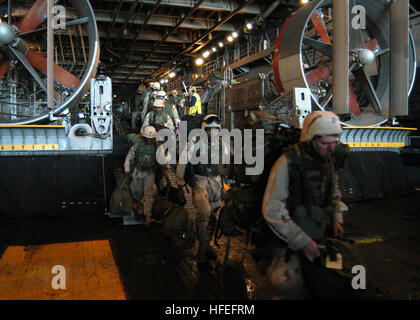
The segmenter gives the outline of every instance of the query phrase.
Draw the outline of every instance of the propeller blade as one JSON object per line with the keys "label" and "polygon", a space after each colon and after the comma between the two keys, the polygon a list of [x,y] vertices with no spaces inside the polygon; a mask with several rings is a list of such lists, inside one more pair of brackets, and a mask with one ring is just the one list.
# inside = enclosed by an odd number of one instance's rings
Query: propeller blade
{"label": "propeller blade", "polygon": [[325,80],[326,79],[332,74],[332,72],[328,66],[322,66],[318,68],[313,70],[305,75],[307,82],[307,83],[309,87],[321,80]]}
{"label": "propeller blade", "polygon": [[3,61],[0,65],[0,80],[1,80],[7,71],[8,69],[9,64],[9,60],[7,60]]}
{"label": "propeller blade", "polygon": [[361,88],[366,95],[373,109],[378,113],[382,113],[383,109],[378,97],[376,94],[374,87],[371,81],[369,76],[364,68],[359,68],[352,71]]}
{"label": "propeller blade", "polygon": [[360,116],[361,113],[359,104],[357,100],[355,92],[353,87],[350,83],[349,86],[349,108],[352,114],[356,116]]}
{"label": "propeller blade", "polygon": [[349,46],[350,50],[358,50],[363,48],[364,43],[362,35],[360,29],[355,29],[351,27],[349,29]]}
{"label": "propeller blade", "polygon": [[304,37],[303,42],[305,44],[320,52],[324,55],[331,58],[333,55],[333,46],[330,44],[326,44],[325,42],[306,37]]}
{"label": "propeller blade", "polygon": [[390,50],[389,48],[386,49],[374,52],[376,58],[377,57],[378,57],[391,51]]}
{"label": "propeller blade", "polygon": [[328,43],[326,44],[331,44],[326,26],[323,19],[319,13],[317,12],[316,12],[312,14],[311,19],[312,22],[317,32],[321,38],[323,42]]}
{"label": "propeller blade", "polygon": [[31,8],[20,24],[19,28],[22,33],[28,32],[34,30],[43,20],[46,17],[47,13],[47,0],[37,0]]}
{"label": "propeller blade", "polygon": [[378,47],[378,43],[376,39],[372,39],[372,40],[367,41],[364,43],[364,47],[372,51],[375,51]]}
{"label": "propeller blade", "polygon": [[15,56],[24,66],[32,76],[38,83],[42,89],[46,92],[47,88],[44,82],[41,78],[39,74],[37,72],[33,67],[27,58],[23,53],[16,49],[10,46],[10,49]]}
{"label": "propeller blade", "polygon": [[[72,74],[63,68],[54,63],[54,80],[60,84],[68,88],[72,89],[76,89],[80,82],[80,80]],[[47,75],[47,58],[38,53],[32,50],[29,50],[27,56],[26,56],[30,63],[37,69]]]}

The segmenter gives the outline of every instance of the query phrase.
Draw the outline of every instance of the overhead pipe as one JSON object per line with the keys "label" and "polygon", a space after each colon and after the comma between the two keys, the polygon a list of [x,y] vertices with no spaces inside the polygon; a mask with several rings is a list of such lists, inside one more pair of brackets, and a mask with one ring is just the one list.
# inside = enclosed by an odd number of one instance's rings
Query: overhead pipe
{"label": "overhead pipe", "polygon": [[347,114],[349,107],[349,0],[333,0],[333,111],[337,114]]}

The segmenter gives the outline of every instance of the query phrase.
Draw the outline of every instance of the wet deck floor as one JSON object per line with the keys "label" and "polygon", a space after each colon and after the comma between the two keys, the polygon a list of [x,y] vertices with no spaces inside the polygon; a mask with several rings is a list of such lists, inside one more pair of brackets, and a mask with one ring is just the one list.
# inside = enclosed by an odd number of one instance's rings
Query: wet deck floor
{"label": "wet deck floor", "polygon": [[[0,251],[2,255],[9,246],[23,246],[95,240],[109,240],[113,255],[126,295],[127,299],[181,299],[185,300],[244,299],[271,299],[276,295],[265,279],[264,274],[260,272],[253,255],[253,246],[246,247],[244,237],[231,238],[231,247],[228,262],[224,266],[227,238],[222,236],[218,253],[218,259],[205,268],[198,268],[195,259],[196,248],[170,259],[166,253],[160,225],[154,225],[148,228],[141,226],[123,226],[121,219],[113,219],[101,214],[89,214],[67,217],[31,218],[21,219],[3,219],[0,224]],[[366,264],[366,272],[372,276],[376,285],[376,298],[381,299],[420,299],[420,233],[418,232],[420,224],[420,190],[400,198],[365,201],[350,203],[350,212],[345,221],[344,227],[347,234],[367,239],[380,238],[384,241],[357,244],[357,247]]]}

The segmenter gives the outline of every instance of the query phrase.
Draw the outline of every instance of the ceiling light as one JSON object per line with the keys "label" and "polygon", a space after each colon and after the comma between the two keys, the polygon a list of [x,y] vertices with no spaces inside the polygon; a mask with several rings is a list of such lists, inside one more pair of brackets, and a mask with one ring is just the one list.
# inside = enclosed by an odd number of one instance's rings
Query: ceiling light
{"label": "ceiling light", "polygon": [[221,49],[224,45],[224,44],[221,40],[218,44],[218,45]]}
{"label": "ceiling light", "polygon": [[174,78],[176,74],[174,73],[176,72],[171,72],[169,75],[170,78]]}
{"label": "ceiling light", "polygon": [[212,51],[215,52],[217,51],[217,48],[216,47],[212,47]]}
{"label": "ceiling light", "polygon": [[210,52],[209,51],[205,51],[203,54],[203,57],[206,58],[210,55]]}
{"label": "ceiling light", "polygon": [[246,27],[249,31],[250,30],[253,28],[253,24],[250,22],[249,21],[246,25]]}
{"label": "ceiling light", "polygon": [[309,1],[310,0],[300,0],[301,4],[307,4]]}
{"label": "ceiling light", "polygon": [[205,61],[201,58],[197,58],[199,59],[196,59],[195,64],[198,66],[202,65],[204,62]]}
{"label": "ceiling light", "polygon": [[163,84],[165,80],[163,78],[162,80],[161,78],[160,83]]}
{"label": "ceiling light", "polygon": [[230,34],[227,38],[228,41],[231,42],[234,40],[232,36]]}
{"label": "ceiling light", "polygon": [[233,32],[232,34],[233,38],[237,38],[238,37],[238,33],[237,32]]}

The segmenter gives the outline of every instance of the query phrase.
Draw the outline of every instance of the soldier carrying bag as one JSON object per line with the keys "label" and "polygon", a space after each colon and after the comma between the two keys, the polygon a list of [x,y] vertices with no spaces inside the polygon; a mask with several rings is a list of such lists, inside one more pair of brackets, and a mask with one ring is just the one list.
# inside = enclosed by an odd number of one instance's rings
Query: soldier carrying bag
{"label": "soldier carrying bag", "polygon": [[110,199],[110,207],[111,213],[115,215],[119,215],[123,216],[131,214],[133,203],[132,196],[129,188],[130,180],[130,176],[126,175],[117,186],[113,192]]}
{"label": "soldier carrying bag", "polygon": [[190,249],[194,246],[196,237],[196,231],[194,221],[189,215],[188,211],[182,206],[175,206],[171,211],[166,217],[163,226],[163,230],[169,247],[181,250],[186,250]]}

